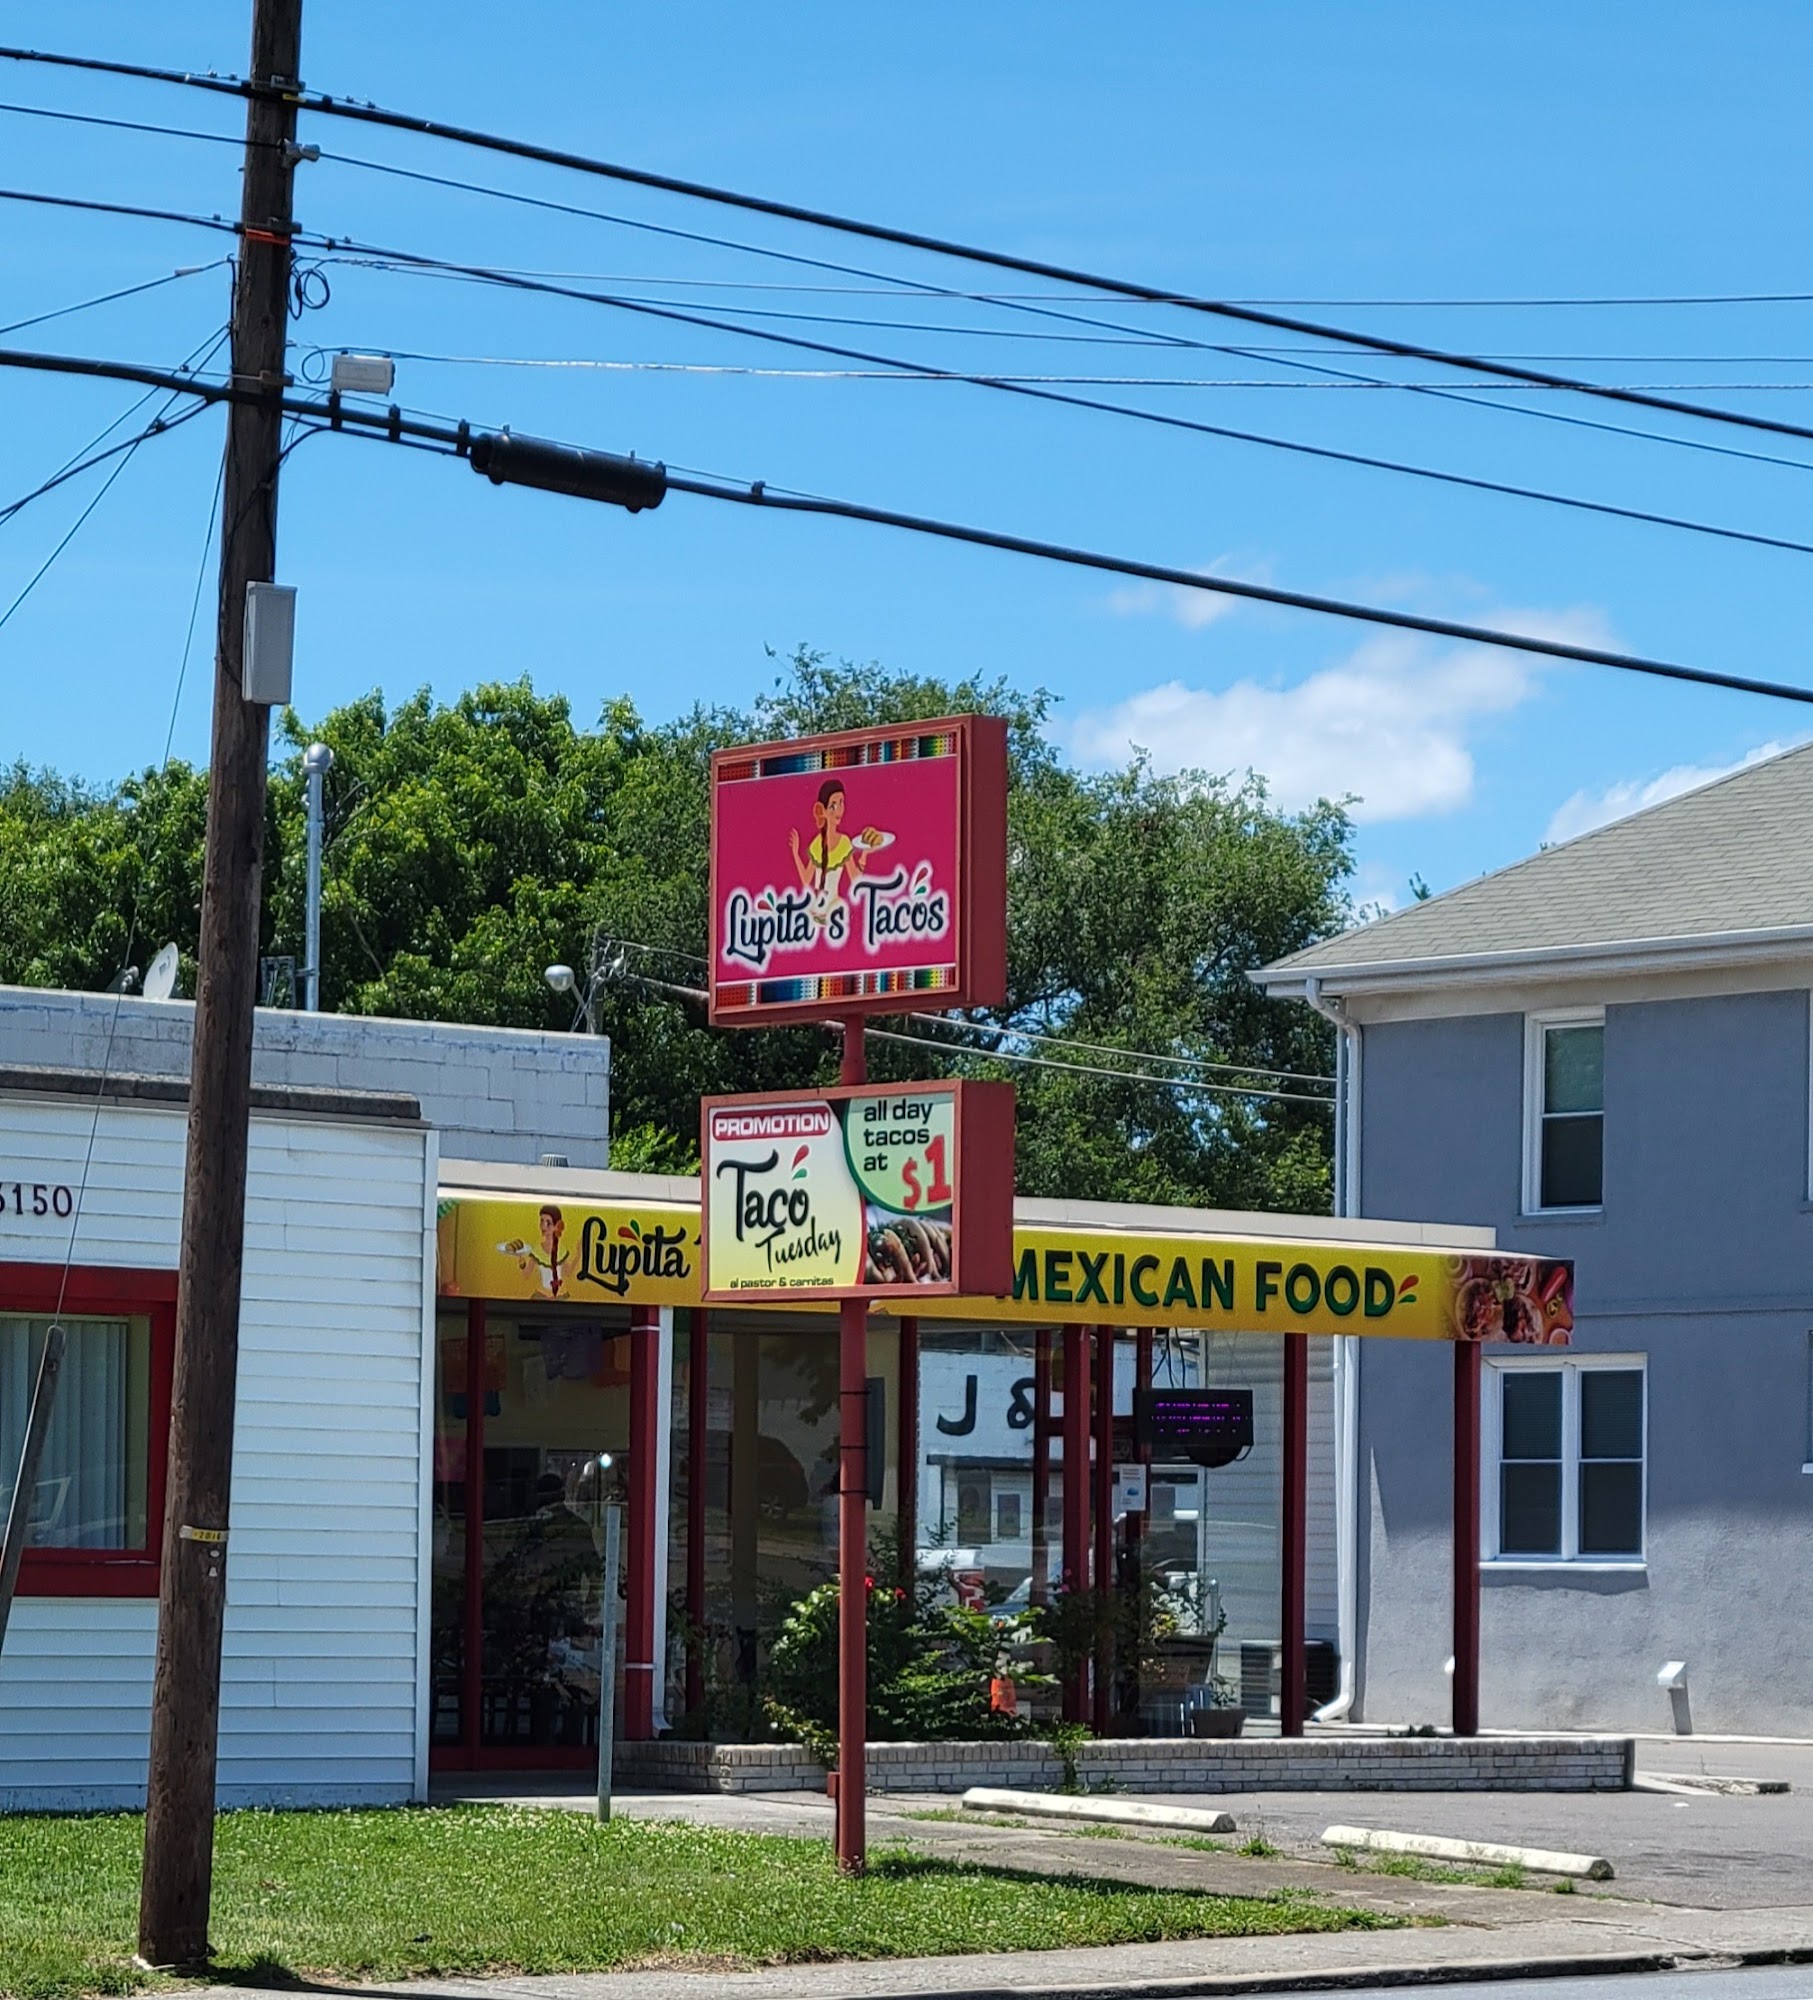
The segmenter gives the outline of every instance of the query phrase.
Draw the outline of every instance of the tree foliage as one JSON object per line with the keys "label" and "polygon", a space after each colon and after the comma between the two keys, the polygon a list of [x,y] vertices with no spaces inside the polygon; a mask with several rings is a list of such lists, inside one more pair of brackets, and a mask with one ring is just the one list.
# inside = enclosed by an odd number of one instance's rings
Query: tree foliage
{"label": "tree foliage", "polygon": [[[700,1094],[793,1086],[835,1074],[835,1044],[814,1027],[713,1034],[682,990],[703,983],[709,751],[724,744],[975,710],[1007,715],[1011,749],[1008,1006],[982,1019],[1016,1031],[1017,1064],[878,1040],[872,1060],[878,1076],[959,1073],[1008,1076],[1019,1086],[1019,1187],[1028,1194],[1312,1210],[1328,1206],[1329,1114],[1301,1082],[1269,1086],[1293,1095],[1241,1097],[1201,1086],[1331,1068],[1329,1030],[1307,1010],[1266,1000],[1245,976],[1252,967],[1325,936],[1348,919],[1349,823],[1338,802],[1286,814],[1271,807],[1259,780],[1156,773],[1144,759],[1096,776],[1064,763],[1047,734],[1049,698],[995,682],[943,682],[799,653],[747,711],[698,708],[665,725],[647,726],[627,701],[610,702],[591,729],[525,681],[483,686],[444,706],[424,692],[392,707],[375,694],[330,713],[313,732],[286,713],[269,793],[262,950],[302,956],[304,875],[302,747],[316,737],[330,745],[322,924],[322,1005],[330,1010],[549,1029],[575,1026],[573,999],[552,994],[542,975],[553,960],[586,970],[600,938],[634,944],[596,993],[598,1025],[613,1037],[614,1160],[622,1166],[678,1170],[694,1156]],[[0,981],[99,988],[170,937],[192,963],[197,941],[205,775],[176,763],[102,792],[21,765],[0,774]],[[876,1025],[981,1051],[989,1037],[903,1020]],[[1118,1050],[1171,1059],[1133,1071]],[[1249,1078],[1198,1065],[1252,1065]]]}

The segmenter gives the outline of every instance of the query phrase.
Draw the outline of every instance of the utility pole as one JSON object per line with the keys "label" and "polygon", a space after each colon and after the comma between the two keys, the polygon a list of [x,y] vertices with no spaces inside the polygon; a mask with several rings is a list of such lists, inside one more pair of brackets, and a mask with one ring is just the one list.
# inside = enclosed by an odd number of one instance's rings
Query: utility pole
{"label": "utility pole", "polygon": [[234,1427],[269,711],[242,696],[247,585],[273,580],[284,366],[290,287],[295,114],[293,98],[264,93],[298,85],[302,0],[254,0],[250,78],[262,89],[247,101],[239,257],[233,304],[231,350],[234,385],[268,392],[268,400],[230,404],[224,474],[215,691],[179,1276],[175,1361],[139,1931],[140,1955],[152,1965],[199,1965],[207,1959],[231,1464]]}

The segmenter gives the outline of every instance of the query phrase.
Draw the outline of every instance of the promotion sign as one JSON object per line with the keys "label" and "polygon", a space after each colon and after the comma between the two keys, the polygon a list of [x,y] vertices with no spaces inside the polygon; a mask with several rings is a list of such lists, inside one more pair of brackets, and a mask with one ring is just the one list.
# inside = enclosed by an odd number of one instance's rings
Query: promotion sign
{"label": "promotion sign", "polygon": [[998,718],[969,716],[713,753],[711,772],[709,1008],[713,1025],[748,1026],[866,1012],[997,1005],[1005,998],[1006,724]]}
{"label": "promotion sign", "polygon": [[987,1296],[1006,1292],[1012,1276],[1013,1097],[1011,1085],[942,1081],[704,1100],[702,1111],[704,1297],[717,1302],[792,1299]]}

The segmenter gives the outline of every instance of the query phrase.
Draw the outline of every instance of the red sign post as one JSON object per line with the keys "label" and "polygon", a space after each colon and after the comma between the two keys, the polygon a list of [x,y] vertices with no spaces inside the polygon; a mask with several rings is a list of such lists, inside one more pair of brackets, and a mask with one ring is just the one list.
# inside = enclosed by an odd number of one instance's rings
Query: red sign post
{"label": "red sign post", "polygon": [[866,1848],[867,1311],[870,1299],[937,1292],[1005,1293],[1011,1286],[1013,1153],[1011,1086],[947,1082],[866,1088],[865,1015],[1002,1005],[1006,996],[1006,724],[998,718],[963,716],[717,752],[712,756],[709,1007],[713,1025],[738,1027],[841,1019],[844,1037],[839,1089],[708,1101],[702,1105],[703,1245],[708,1300],[840,1299],[839,1696],[836,1851],[841,1869],[861,1870]]}

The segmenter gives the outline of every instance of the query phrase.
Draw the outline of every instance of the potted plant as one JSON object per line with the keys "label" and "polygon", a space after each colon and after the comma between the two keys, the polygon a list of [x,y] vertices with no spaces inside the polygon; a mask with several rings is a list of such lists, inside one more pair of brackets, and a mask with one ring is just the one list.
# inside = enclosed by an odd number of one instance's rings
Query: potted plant
{"label": "potted plant", "polygon": [[1239,1737],[1243,1732],[1245,1718],[1237,1685],[1226,1677],[1215,1676],[1191,1691],[1186,1711],[1190,1734],[1194,1737],[1226,1739]]}

